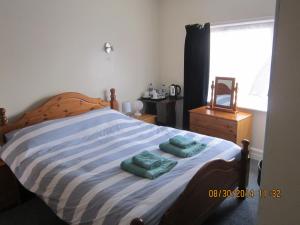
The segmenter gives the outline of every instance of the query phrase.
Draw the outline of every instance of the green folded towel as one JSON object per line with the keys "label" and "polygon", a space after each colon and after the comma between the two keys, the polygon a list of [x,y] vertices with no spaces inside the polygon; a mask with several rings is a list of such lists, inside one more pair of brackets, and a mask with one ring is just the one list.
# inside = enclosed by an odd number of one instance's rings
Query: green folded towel
{"label": "green folded towel", "polygon": [[184,158],[191,157],[201,152],[206,146],[206,144],[197,143],[197,144],[189,146],[188,148],[180,148],[174,145],[169,143],[170,142],[166,142],[161,144],[160,143],[159,148],[163,151],[172,154],[178,157]]}
{"label": "green folded towel", "polygon": [[164,158],[161,159],[161,165],[158,167],[151,170],[147,170],[134,164],[131,157],[130,159],[124,160],[121,164],[121,168],[124,170],[137,176],[144,177],[142,178],[154,179],[170,171],[177,163],[177,161],[172,160]]}
{"label": "green folded towel", "polygon": [[152,153],[148,151],[144,151],[139,154],[135,155],[132,159],[133,163],[145,169],[150,170],[159,167],[161,164],[161,159],[162,157],[158,155]]}
{"label": "green folded towel", "polygon": [[187,137],[180,135],[178,135],[172,138],[170,138],[169,142],[174,145],[181,148],[186,148],[192,145],[194,145],[198,143],[192,139],[194,138],[188,137]]}

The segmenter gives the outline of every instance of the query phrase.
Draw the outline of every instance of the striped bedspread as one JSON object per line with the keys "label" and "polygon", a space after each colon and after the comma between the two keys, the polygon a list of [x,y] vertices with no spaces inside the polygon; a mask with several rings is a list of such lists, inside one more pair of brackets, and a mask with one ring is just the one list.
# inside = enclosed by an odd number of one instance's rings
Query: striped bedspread
{"label": "striped bedspread", "polygon": [[[108,109],[91,111],[82,115],[40,123],[20,130],[14,136],[0,151],[0,156],[10,167],[22,184],[29,190],[35,193],[61,218],[68,223],[73,224],[100,225],[115,225],[120,224],[129,225],[133,218],[140,217],[144,219],[145,223],[150,225],[158,224],[161,217],[182,192],[191,178],[207,161],[219,158],[227,160],[240,156],[240,149],[237,145],[224,140],[180,130],[148,124],[126,116],[118,112]],[[135,176],[120,169],[121,161],[144,150],[152,151],[163,156],[177,160],[178,164],[168,173],[154,180],[145,179]],[[159,144],[178,134],[187,135],[208,145],[206,149],[196,156],[185,159],[181,159],[160,151],[158,147]]]}

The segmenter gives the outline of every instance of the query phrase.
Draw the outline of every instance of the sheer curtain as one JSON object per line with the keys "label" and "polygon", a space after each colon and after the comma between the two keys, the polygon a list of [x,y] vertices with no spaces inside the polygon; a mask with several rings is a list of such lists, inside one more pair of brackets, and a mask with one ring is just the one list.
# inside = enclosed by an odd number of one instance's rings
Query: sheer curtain
{"label": "sheer curtain", "polygon": [[273,32],[274,23],[272,21],[243,24],[236,24],[211,27],[210,79],[210,83],[216,76],[235,77],[237,82],[239,83],[238,106],[266,111],[267,107],[267,100],[269,85],[271,61],[272,52]]}

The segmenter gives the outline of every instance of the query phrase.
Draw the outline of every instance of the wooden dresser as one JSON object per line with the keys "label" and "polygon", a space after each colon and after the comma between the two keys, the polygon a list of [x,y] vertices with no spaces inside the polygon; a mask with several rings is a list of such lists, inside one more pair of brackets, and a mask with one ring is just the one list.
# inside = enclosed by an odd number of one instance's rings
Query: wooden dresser
{"label": "wooden dresser", "polygon": [[243,139],[247,139],[251,141],[252,123],[252,114],[240,111],[236,113],[231,113],[223,111],[211,110],[204,106],[189,111],[190,113],[190,130],[194,132],[211,136],[217,137],[231,141],[240,144]]}
{"label": "wooden dresser", "polygon": [[17,180],[14,175],[6,164],[0,159],[0,211],[7,209],[16,205],[20,202],[20,197],[18,184]]}

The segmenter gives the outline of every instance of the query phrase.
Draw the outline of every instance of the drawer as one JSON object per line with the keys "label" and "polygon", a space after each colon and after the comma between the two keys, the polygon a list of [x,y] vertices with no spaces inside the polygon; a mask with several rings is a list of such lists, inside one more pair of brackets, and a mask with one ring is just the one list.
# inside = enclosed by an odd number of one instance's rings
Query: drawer
{"label": "drawer", "polygon": [[200,126],[192,125],[191,123],[190,128],[190,130],[197,133],[206,135],[220,138],[231,141],[235,143],[236,143],[236,135],[231,133],[222,132],[209,127]]}
{"label": "drawer", "polygon": [[190,116],[190,125],[193,126],[210,129],[211,130],[215,132],[222,133],[226,133],[226,135],[232,136],[236,136],[237,132],[237,123],[234,121],[227,120],[220,118],[202,115],[200,114],[191,113]]}

